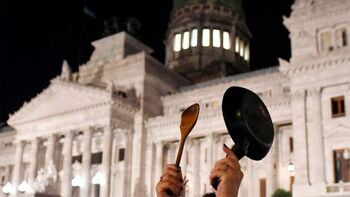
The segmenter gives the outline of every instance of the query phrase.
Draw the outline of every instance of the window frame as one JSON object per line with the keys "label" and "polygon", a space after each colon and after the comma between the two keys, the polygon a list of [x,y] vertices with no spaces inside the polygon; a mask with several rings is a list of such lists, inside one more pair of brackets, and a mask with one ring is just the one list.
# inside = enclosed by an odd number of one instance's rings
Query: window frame
{"label": "window frame", "polygon": [[[176,52],[180,52],[182,48],[182,32],[178,32],[180,33],[175,33],[173,39],[173,51]],[[177,42],[178,40],[177,41],[177,36],[179,36],[179,42]]]}
{"label": "window frame", "polygon": [[[347,26],[345,25],[340,25],[334,28],[334,36],[337,49],[338,48],[343,48],[348,46],[349,44],[349,30]],[[340,38],[341,36],[340,40],[341,44],[339,47],[338,43],[339,39],[338,41],[337,31],[339,31],[339,29],[341,33]],[[346,39],[345,40],[346,43],[344,45],[343,33],[344,32],[340,30],[345,30],[345,35]]]}
{"label": "window frame", "polygon": [[[317,37],[317,49],[318,53],[322,54],[324,53],[328,53],[341,48],[348,47],[350,43],[350,36],[349,38],[350,29],[348,25],[346,24],[341,24],[334,27],[328,27],[317,30],[319,31],[316,33]],[[324,34],[325,33],[330,33],[331,39],[330,43],[330,47],[327,48],[329,49],[324,49],[322,43],[322,34]],[[343,44],[342,43],[340,47],[338,44],[339,41],[337,35],[337,31],[343,29],[345,29],[346,35],[346,41],[345,45]],[[342,38],[341,42],[344,42],[342,37],[341,40]],[[329,48],[332,47],[331,49]]]}
{"label": "window frame", "polygon": [[218,28],[213,28],[211,32],[212,34],[212,46],[215,48],[221,48],[222,42],[221,34],[221,30]]}
{"label": "window frame", "polygon": [[[232,49],[231,48],[231,35],[229,31],[225,30],[223,30],[222,33],[222,45],[223,49],[228,50]],[[227,35],[227,40],[225,39],[226,37],[225,35]],[[227,42],[224,41],[226,40]]]}
{"label": "window frame", "polygon": [[[350,167],[347,170],[347,168],[347,167],[350,163],[350,158],[346,159],[344,157],[344,151],[347,150],[350,152],[350,148],[339,148],[341,149],[336,149],[332,150],[333,156],[333,169],[334,179],[334,183],[338,183],[341,181],[345,182],[350,183]],[[337,166],[338,161],[340,161],[340,168],[338,171]],[[339,153],[341,157],[341,159],[339,160],[337,158],[337,153]],[[337,173],[339,172],[340,174]],[[345,174],[344,172],[345,171]],[[344,179],[346,180],[343,180]]]}
{"label": "window frame", "polygon": [[[125,152],[126,154],[125,150],[126,151],[124,147],[120,147],[119,149],[118,147],[118,155],[117,162],[121,162],[125,161]],[[122,158],[121,156],[122,154]]]}
{"label": "window frame", "polygon": [[[190,35],[190,47],[197,47],[198,45],[198,28],[194,27],[196,28],[192,28],[190,32],[191,32]],[[195,39],[193,39],[194,38],[193,34],[194,36],[194,30],[196,33]],[[195,44],[194,45],[194,41],[192,40],[195,40]]]}
{"label": "window frame", "polygon": [[[203,28],[202,30],[202,34],[201,41],[202,47],[210,47],[211,45],[211,39],[212,41],[211,36],[211,29],[209,28]],[[205,42],[204,37],[205,37],[204,34],[205,34],[204,31],[206,31],[208,38],[208,39],[205,43],[204,40]]]}
{"label": "window frame", "polygon": [[[346,116],[346,113],[345,108],[346,110],[345,103],[345,96],[343,95],[339,96],[332,97],[330,98],[331,104],[331,112],[332,118],[342,117]],[[337,108],[337,113],[335,113],[335,109],[333,107],[333,103],[336,102]]]}

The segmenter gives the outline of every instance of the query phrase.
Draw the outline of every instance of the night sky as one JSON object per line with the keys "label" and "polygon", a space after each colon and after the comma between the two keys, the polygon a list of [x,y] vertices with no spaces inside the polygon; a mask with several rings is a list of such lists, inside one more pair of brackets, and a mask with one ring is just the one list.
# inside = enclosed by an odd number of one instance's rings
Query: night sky
{"label": "night sky", "polygon": [[[0,0],[0,123],[8,120],[8,114],[17,111],[25,101],[29,101],[49,85],[49,80],[56,76],[60,73],[63,59],[67,59],[74,72],[78,70],[78,66],[88,60],[94,48],[89,43],[102,37],[104,30],[104,21],[109,20],[116,16],[122,29],[127,18],[135,18],[142,24],[136,37],[154,49],[153,55],[162,62],[164,62],[164,46],[163,42],[173,0],[154,0],[150,1],[144,0],[132,0],[122,1],[118,0],[80,1],[73,0],[68,2],[62,1],[26,1]],[[253,35],[251,46],[251,67],[255,69],[278,65],[277,58],[280,57],[287,60],[290,58],[290,42],[286,28],[282,24],[282,15],[290,16],[292,0],[243,0],[243,7],[246,14],[247,23]]]}

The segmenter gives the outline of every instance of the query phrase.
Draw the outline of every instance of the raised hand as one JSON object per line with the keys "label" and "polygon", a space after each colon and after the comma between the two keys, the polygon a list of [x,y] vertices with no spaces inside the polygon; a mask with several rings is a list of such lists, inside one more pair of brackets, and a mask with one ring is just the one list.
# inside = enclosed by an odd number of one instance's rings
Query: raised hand
{"label": "raised hand", "polygon": [[182,178],[181,168],[179,168],[174,165],[166,165],[163,171],[163,174],[160,180],[156,186],[157,197],[184,197],[185,191],[185,186],[187,182],[187,180],[184,181],[183,176]]}
{"label": "raised hand", "polygon": [[217,161],[214,166],[211,172],[210,177],[210,183],[211,181],[212,183],[215,178],[219,177],[220,181],[220,183],[218,186],[216,194],[217,197],[237,197],[240,184],[243,177],[243,174],[240,168],[239,160],[237,158],[231,150],[225,145],[223,146],[223,150],[227,155],[227,157]]}

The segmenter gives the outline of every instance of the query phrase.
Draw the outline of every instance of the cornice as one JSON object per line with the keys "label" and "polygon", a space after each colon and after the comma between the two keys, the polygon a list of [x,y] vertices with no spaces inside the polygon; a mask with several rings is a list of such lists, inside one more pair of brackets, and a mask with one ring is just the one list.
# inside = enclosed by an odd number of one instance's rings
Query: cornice
{"label": "cornice", "polygon": [[174,92],[178,89],[177,88],[173,86],[169,85],[169,83],[167,83],[162,79],[154,75],[146,74],[145,79],[145,80],[149,82],[157,87],[162,87],[160,88],[166,91],[173,92]]}
{"label": "cornice", "polygon": [[289,28],[291,28],[295,26],[298,27],[304,26],[304,24],[310,22],[310,23],[324,19],[328,19],[333,17],[337,17],[344,14],[349,13],[349,8],[350,6],[346,6],[342,5],[337,11],[332,10],[328,11],[323,11],[315,13],[311,13],[311,9],[309,12],[310,14],[306,15],[299,13],[297,13],[293,15],[294,10],[293,12],[292,10],[292,15],[288,18],[284,17],[284,19],[283,20],[285,25]]}
{"label": "cornice", "polygon": [[306,91],[304,90],[295,90],[297,91],[293,91],[292,94],[292,100],[304,99],[306,94]]}
{"label": "cornice", "polygon": [[105,73],[109,73],[114,70],[119,69],[123,69],[128,68],[126,67],[133,68],[129,65],[132,65],[136,63],[145,62],[146,53],[144,51],[140,51],[140,52],[133,54],[127,56],[122,59],[116,61],[116,60],[106,57],[102,57],[98,59],[89,61],[88,63],[79,67],[79,81],[81,81],[81,79],[85,79],[90,77],[94,77],[96,73],[97,73],[102,69]]}
{"label": "cornice", "polygon": [[137,103],[132,102],[127,100],[115,99],[113,99],[112,103],[114,107],[118,107],[116,108],[121,109],[125,111],[134,113],[135,112],[139,109],[139,104]]}
{"label": "cornice", "polygon": [[307,96],[310,97],[315,97],[320,96],[321,92],[321,88],[319,87],[314,87],[316,88],[311,88],[307,89]]}
{"label": "cornice", "polygon": [[266,105],[267,108],[279,108],[286,107],[291,105],[291,99],[286,100],[282,100],[274,99],[275,102],[270,102],[272,103],[267,102]]}
{"label": "cornice", "polygon": [[10,124],[12,125],[16,125],[16,126],[25,124],[31,122],[31,123],[40,121],[47,120],[55,118],[63,117],[68,115],[78,113],[82,113],[99,108],[105,107],[107,106],[111,106],[112,102],[110,101],[105,101],[107,102],[102,102],[91,105],[81,107],[65,111],[65,112],[56,113],[45,116],[39,118],[31,119],[21,122],[11,121]]}
{"label": "cornice", "polygon": [[88,94],[92,94],[96,96],[100,97],[104,99],[108,99],[109,97],[109,93],[105,90],[103,89],[90,86],[85,86],[75,83],[61,80],[57,77],[52,80],[51,81],[50,85],[35,97],[32,98],[29,102],[25,102],[19,110],[10,115],[9,121],[12,122],[11,118],[12,119],[16,116],[20,116],[20,115],[29,113],[30,108],[37,104],[37,103],[44,102],[46,95],[56,91],[63,88],[68,89],[72,89],[78,91],[88,91]]}
{"label": "cornice", "polygon": [[260,85],[268,83],[272,81],[275,82],[280,80],[285,77],[279,72],[277,67],[271,67],[273,68],[268,68],[255,71],[227,77],[216,80],[211,81],[193,85],[189,86],[182,87],[180,92],[168,96],[164,96],[161,98],[163,102],[167,102],[180,101],[187,98],[186,95],[207,95],[208,92],[213,92],[213,89],[215,89],[215,92],[224,92],[228,87],[233,86],[239,86],[244,84],[245,87],[252,86]]}
{"label": "cornice", "polygon": [[[157,130],[160,128],[167,128],[172,127],[170,128],[178,127],[180,122],[180,113],[176,113],[168,115],[167,115],[155,117],[156,118],[149,118],[146,122],[146,129],[151,130]],[[205,121],[210,119],[221,118],[222,116],[221,108],[215,108],[215,109],[204,111],[203,110],[201,114],[198,118],[198,122],[205,122]]]}
{"label": "cornice", "polygon": [[280,69],[281,72],[287,75],[295,75],[304,72],[308,72],[312,71],[317,70],[334,67],[335,66],[347,63],[350,63],[350,56],[346,56],[344,57],[338,57],[331,59],[323,59],[320,61],[316,62],[306,65],[301,65],[303,64],[298,65],[295,63],[291,63],[280,61],[281,64]]}
{"label": "cornice", "polygon": [[[20,125],[25,124],[29,122],[36,122],[50,119],[55,118],[63,117],[69,115],[77,113],[87,113],[87,111],[96,110],[100,108],[103,109],[107,107],[107,109],[112,106],[117,109],[125,111],[127,113],[134,113],[138,108],[137,104],[127,100],[117,97],[111,98],[110,92],[105,89],[89,86],[82,85],[75,83],[60,80],[57,78],[52,80],[50,86],[37,96],[32,99],[29,103],[25,103],[18,111],[11,115],[9,121],[8,121],[10,125]],[[30,119],[20,122],[17,117],[21,117],[23,115],[30,114],[30,110],[38,104],[44,102],[47,95],[60,90],[66,91],[72,90],[82,92],[86,95],[91,95],[98,99],[95,103],[91,103],[83,106],[78,106],[74,108],[69,109],[63,112],[60,112],[44,115],[40,117]]]}

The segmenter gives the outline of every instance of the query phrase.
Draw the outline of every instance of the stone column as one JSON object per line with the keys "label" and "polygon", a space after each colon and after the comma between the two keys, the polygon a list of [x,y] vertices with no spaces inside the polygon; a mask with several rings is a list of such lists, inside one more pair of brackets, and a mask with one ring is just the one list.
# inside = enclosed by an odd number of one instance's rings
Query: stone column
{"label": "stone column", "polygon": [[65,135],[63,151],[64,156],[63,161],[63,173],[61,189],[61,193],[62,197],[71,197],[72,195],[72,187],[71,182],[72,176],[71,178],[72,170],[72,152],[73,138],[73,134],[70,130],[69,132],[65,133]]}
{"label": "stone column", "polygon": [[132,169],[132,164],[131,166],[132,160],[132,155],[131,155],[133,151],[132,141],[133,139],[133,130],[126,130],[125,133],[126,144],[125,155],[124,173],[123,188],[123,197],[130,197],[131,195],[131,183],[132,175],[131,177]]}
{"label": "stone column", "polygon": [[[158,184],[157,183],[162,175],[163,167],[163,143],[160,141],[156,143],[156,173],[154,181],[154,184]],[[156,196],[156,192],[154,189],[154,196]]]}
{"label": "stone column", "polygon": [[193,192],[194,196],[200,196],[200,182],[199,177],[200,165],[199,156],[200,158],[199,144],[199,140],[195,140],[195,138],[192,142],[193,152],[192,157],[193,157],[192,161],[193,177],[192,175],[193,183]]}
{"label": "stone column", "polygon": [[23,154],[24,143],[23,141],[19,141],[17,142],[16,143],[15,160],[14,168],[13,173],[13,178],[12,178],[14,190],[13,197],[17,197],[18,196],[18,192],[17,188],[20,183],[21,179],[22,164]]}
{"label": "stone column", "polygon": [[156,164],[157,162],[156,169],[156,180],[157,180],[162,176],[163,166],[163,143],[161,142],[157,142],[156,145]]}
{"label": "stone column", "polygon": [[37,166],[37,155],[38,151],[39,139],[37,138],[33,138],[31,142],[31,152],[29,172],[28,184],[33,188],[33,184],[36,176]]}
{"label": "stone column", "polygon": [[293,136],[294,142],[298,147],[294,149],[295,161],[295,183],[293,189],[293,195],[298,196],[303,196],[303,194],[311,188],[308,188],[309,184],[309,167],[308,162],[309,158],[307,150],[308,149],[307,144],[307,137],[306,124],[305,120],[307,115],[305,114],[306,110],[305,99],[306,99],[305,90],[301,90],[293,93],[292,101],[293,119]]}
{"label": "stone column", "polygon": [[81,187],[80,188],[80,197],[89,197],[90,193],[91,179],[90,171],[91,163],[91,152],[92,132],[92,128],[90,128],[84,131],[83,142],[83,147],[82,166],[82,178],[83,182]]}
{"label": "stone column", "polygon": [[[214,149],[214,137],[215,139],[214,133],[210,133],[206,138],[207,144],[207,164],[205,168],[205,176],[208,177],[209,177],[211,170],[214,164],[214,153],[213,155]],[[206,192],[213,192],[213,190],[208,179],[210,178],[206,178],[205,181],[207,184],[206,188]]]}
{"label": "stone column", "polygon": [[6,168],[5,177],[6,175],[5,180],[6,181],[5,184],[8,182],[12,181],[11,180],[11,165],[7,165]]}
{"label": "stone column", "polygon": [[307,107],[308,111],[307,115],[308,129],[308,141],[310,161],[310,180],[311,184],[314,188],[312,189],[316,192],[325,193],[326,186],[325,185],[325,167],[324,150],[323,135],[321,117],[321,96],[319,87],[308,91]]}
{"label": "stone column", "polygon": [[103,149],[101,171],[102,175],[104,178],[104,180],[101,185],[100,196],[101,197],[108,197],[110,193],[110,189],[111,165],[111,158],[112,144],[113,138],[112,131],[113,129],[109,126],[107,127],[105,127],[103,137]]}
{"label": "stone column", "polygon": [[266,159],[266,195],[268,196],[272,196],[273,192],[277,189],[275,188],[278,187],[275,180],[276,179],[276,175],[274,165],[274,160],[275,156],[274,151],[274,145],[273,145]]}
{"label": "stone column", "polygon": [[209,134],[206,138],[207,140],[207,171],[210,172],[212,167],[213,167],[214,161],[214,137],[215,139],[214,133]]}
{"label": "stone column", "polygon": [[54,149],[55,143],[55,135],[51,134],[48,137],[47,141],[46,142],[45,162],[45,170],[47,170],[49,165],[51,161],[53,162]]}

